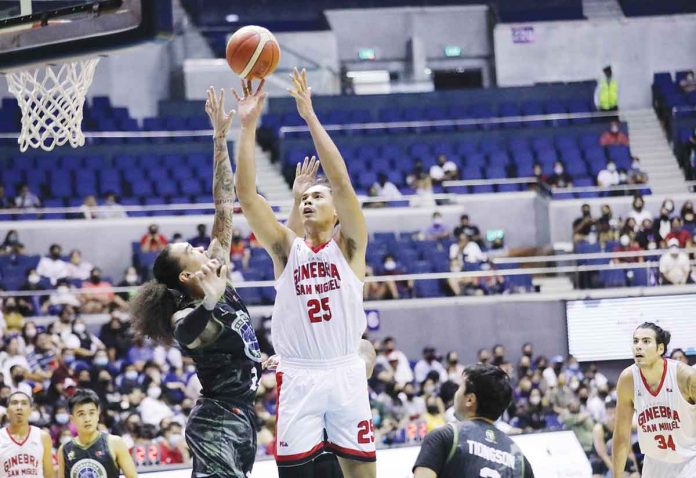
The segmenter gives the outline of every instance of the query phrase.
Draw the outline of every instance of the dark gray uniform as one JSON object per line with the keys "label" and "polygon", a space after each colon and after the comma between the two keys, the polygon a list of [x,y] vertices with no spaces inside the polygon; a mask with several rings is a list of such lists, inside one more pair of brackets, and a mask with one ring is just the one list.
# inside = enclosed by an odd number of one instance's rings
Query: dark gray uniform
{"label": "dark gray uniform", "polygon": [[108,434],[102,432],[96,441],[86,447],[81,446],[73,440],[65,444],[63,448],[64,472],[64,478],[81,478],[85,477],[92,478],[119,478],[120,471],[114,460],[108,445]]}
{"label": "dark gray uniform", "polygon": [[475,419],[441,427],[428,434],[425,438],[414,468],[425,467],[435,472],[439,478],[534,478],[531,467],[517,446],[510,438],[487,421]]}
{"label": "dark gray uniform", "polygon": [[223,298],[212,311],[208,311],[201,305],[190,303],[183,305],[175,315],[175,338],[185,353],[193,359],[202,387],[202,395],[189,416],[186,428],[186,440],[193,458],[192,477],[203,476],[210,478],[246,478],[251,472],[256,452],[256,437],[254,404],[261,368],[261,356],[258,344],[247,309],[232,286],[228,285]]}

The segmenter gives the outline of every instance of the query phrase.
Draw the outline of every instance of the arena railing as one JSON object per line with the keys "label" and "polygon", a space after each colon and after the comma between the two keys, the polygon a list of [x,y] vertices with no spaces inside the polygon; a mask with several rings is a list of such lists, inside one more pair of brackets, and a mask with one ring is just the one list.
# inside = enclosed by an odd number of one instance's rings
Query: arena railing
{"label": "arena railing", "polygon": [[[539,266],[510,269],[506,268],[500,269],[494,266],[514,264],[524,265],[531,264],[574,262],[592,260],[602,260],[642,258],[648,257],[655,258],[671,251],[668,249],[657,249],[648,251],[602,252],[597,253],[512,257],[491,257],[490,262],[494,267],[488,270],[446,272],[369,276],[365,277],[365,282],[413,281],[424,280],[470,279],[494,277],[510,277],[523,275],[536,276],[552,276],[562,274],[574,274],[586,272],[597,272],[611,270],[653,269],[659,266],[659,260],[648,260],[641,262],[613,262],[605,264],[578,264],[562,266]],[[55,293],[55,289],[34,291],[0,291],[0,297],[6,297],[49,296]],[[270,279],[260,281],[246,281],[235,283],[235,288],[273,287],[275,282]],[[92,295],[104,293],[98,289],[82,289],[76,288],[69,291],[77,295]],[[117,293],[129,293],[137,290],[138,286],[131,287],[111,287],[110,291]],[[689,254],[696,254],[696,248],[684,248],[679,251]],[[691,267],[696,266],[696,260],[690,260]]]}

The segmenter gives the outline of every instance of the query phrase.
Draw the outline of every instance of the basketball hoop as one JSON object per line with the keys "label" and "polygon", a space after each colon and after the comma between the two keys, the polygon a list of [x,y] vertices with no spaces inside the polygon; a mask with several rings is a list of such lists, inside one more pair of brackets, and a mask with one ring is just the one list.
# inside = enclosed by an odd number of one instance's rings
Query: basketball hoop
{"label": "basketball hoop", "polygon": [[11,72],[7,73],[9,91],[17,98],[22,115],[21,132],[18,138],[20,149],[23,153],[30,147],[51,151],[56,146],[61,146],[68,142],[74,148],[84,145],[85,139],[81,129],[84,102],[87,91],[92,82],[99,56],[61,64],[47,65],[43,68]]}

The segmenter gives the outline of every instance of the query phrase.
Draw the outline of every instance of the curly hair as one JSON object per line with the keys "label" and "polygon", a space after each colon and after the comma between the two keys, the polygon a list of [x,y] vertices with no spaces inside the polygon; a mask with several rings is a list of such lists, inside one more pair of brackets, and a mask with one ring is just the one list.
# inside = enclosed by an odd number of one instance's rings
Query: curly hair
{"label": "curly hair", "polygon": [[130,311],[132,323],[136,337],[142,338],[148,337],[158,343],[171,346],[174,340],[174,331],[171,321],[171,317],[178,309],[178,299],[184,292],[178,278],[182,269],[178,261],[170,255],[171,250],[168,245],[156,258],[153,268],[153,279],[141,286],[136,295],[130,302]]}

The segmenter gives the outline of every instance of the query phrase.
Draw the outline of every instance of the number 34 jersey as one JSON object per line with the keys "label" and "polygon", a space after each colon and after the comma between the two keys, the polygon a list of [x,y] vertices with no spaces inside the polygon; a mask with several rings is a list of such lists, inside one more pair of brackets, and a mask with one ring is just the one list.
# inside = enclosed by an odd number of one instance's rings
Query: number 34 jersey
{"label": "number 34 jersey", "polygon": [[274,348],[281,358],[320,361],[332,359],[356,353],[363,333],[366,327],[366,318],[363,308],[363,283],[350,267],[336,241],[332,239],[324,245],[312,248],[299,236],[293,241],[286,266],[275,285],[277,293],[272,318],[272,339]]}
{"label": "number 34 jersey", "polygon": [[670,359],[664,359],[662,378],[657,391],[653,393],[649,388],[640,370],[635,364],[631,366],[634,385],[634,406],[638,423],[638,434],[641,451],[651,458],[665,462],[678,463],[696,458],[696,405],[689,404],[683,396],[678,385],[677,374],[678,362]]}

